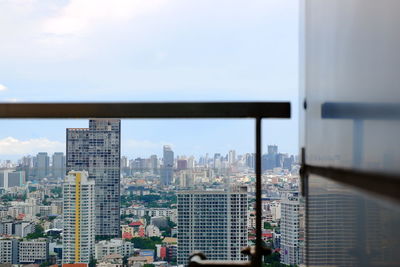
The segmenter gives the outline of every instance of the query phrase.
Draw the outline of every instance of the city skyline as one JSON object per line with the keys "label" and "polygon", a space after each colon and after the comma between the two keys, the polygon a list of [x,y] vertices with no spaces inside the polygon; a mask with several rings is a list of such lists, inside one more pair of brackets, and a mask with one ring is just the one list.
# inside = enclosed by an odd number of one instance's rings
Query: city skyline
{"label": "city skyline", "polygon": [[[172,146],[176,155],[184,155],[190,153],[196,157],[206,153],[219,153],[235,149],[238,154],[254,151],[254,120],[245,119],[225,120],[221,119],[209,120],[204,119],[194,120],[132,120],[124,119],[121,123],[121,154],[131,157],[141,157],[152,154],[162,157],[162,145],[168,145]],[[42,124],[40,120],[23,120],[7,120],[8,125],[0,134],[0,160],[9,159],[16,159],[24,155],[45,152],[51,153],[56,152],[65,152],[65,128],[87,128],[87,120],[44,120]],[[291,154],[298,154],[297,147],[297,138],[292,137],[286,140],[281,134],[292,130],[285,120],[271,120],[265,119],[263,125],[263,151],[267,152],[267,144],[276,144],[284,151]],[[16,130],[22,126],[30,130]]]}
{"label": "city skyline", "polygon": [[[181,155],[177,155],[173,158],[175,163],[179,164],[178,161],[184,159],[188,161],[193,158],[197,164],[202,165],[198,163],[206,158],[213,164],[215,163],[214,157],[217,156],[224,159],[227,163],[231,164],[229,160],[229,152],[233,151],[236,152],[236,150],[232,149],[225,153],[215,152],[206,153],[198,156],[197,157],[193,155],[188,153]],[[37,157],[40,153],[47,153],[49,158],[54,158],[54,156],[58,156],[63,155],[65,156],[64,152],[55,152],[52,154],[43,151],[33,155],[29,154],[20,157],[15,160],[7,159],[0,159],[0,168],[7,168],[6,164],[12,164],[13,167],[18,165],[28,159],[32,160]],[[123,161],[126,160],[126,165],[133,161],[137,159],[145,159],[152,160],[154,156],[154,158],[157,162],[157,163],[162,165],[163,161],[163,157],[160,157],[156,154],[147,154],[149,155],[134,157],[129,157],[125,155],[121,155],[121,168],[125,167],[124,166]],[[290,157],[294,157],[294,159],[298,160],[298,154],[291,154],[284,151],[279,150],[275,155],[287,155],[290,159]],[[236,156],[237,161],[240,157],[244,161],[246,155],[255,155],[255,152],[245,152],[243,153],[237,153]],[[49,163],[48,167],[50,168],[48,173],[49,175],[53,170],[54,172],[53,159],[47,163]],[[270,161],[270,158],[265,157],[269,155],[267,150],[266,152],[262,154],[264,161]],[[268,147],[272,146],[277,147],[279,146],[269,144]],[[158,166],[158,170],[163,166]],[[179,168],[178,164],[177,166],[178,170]],[[58,172],[57,168],[55,168]]]}

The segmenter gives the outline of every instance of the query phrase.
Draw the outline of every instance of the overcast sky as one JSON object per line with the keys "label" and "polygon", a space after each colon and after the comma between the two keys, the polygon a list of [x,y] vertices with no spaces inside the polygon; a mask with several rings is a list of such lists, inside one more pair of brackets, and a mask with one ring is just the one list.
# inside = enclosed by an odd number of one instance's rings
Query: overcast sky
{"label": "overcast sky", "polygon": [[[264,144],[278,144],[281,152],[298,153],[298,3],[292,0],[191,0],[0,0],[0,59],[0,98],[1,102],[122,101],[261,101],[283,100],[292,102],[293,120],[278,120],[265,123]],[[174,120],[155,121],[143,120],[123,120],[122,125],[122,152],[130,157],[145,156],[154,153],[161,155],[163,144],[171,144],[177,155],[199,155],[209,152],[225,153],[230,149],[236,149],[240,153],[254,151],[254,123],[249,120],[194,120],[190,121]],[[84,120],[36,121],[21,121],[3,120],[0,135],[0,159],[15,158],[28,153],[63,151],[65,146],[65,127],[87,127],[88,122]]]}

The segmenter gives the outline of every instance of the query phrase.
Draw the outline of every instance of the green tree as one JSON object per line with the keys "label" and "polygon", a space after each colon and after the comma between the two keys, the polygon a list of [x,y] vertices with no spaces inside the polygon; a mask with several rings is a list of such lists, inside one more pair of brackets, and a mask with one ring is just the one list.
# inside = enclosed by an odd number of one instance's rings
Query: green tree
{"label": "green tree", "polygon": [[161,238],[157,237],[146,238],[136,237],[132,239],[131,240],[132,243],[133,241],[135,249],[136,248],[145,249],[154,249],[156,248],[156,244],[161,244],[162,242]]}
{"label": "green tree", "polygon": [[35,239],[43,237],[46,237],[46,235],[45,235],[43,227],[39,224],[35,225],[35,230],[34,232],[27,235],[26,238],[29,239]]}
{"label": "green tree", "polygon": [[62,197],[62,188],[60,187],[54,187],[56,188],[52,188],[51,191],[52,194],[57,195],[57,197]]}
{"label": "green tree", "polygon": [[29,186],[28,188],[29,192],[33,192],[37,191],[37,187]]}
{"label": "green tree", "polygon": [[264,229],[273,229],[270,223],[268,222],[264,222]]}
{"label": "green tree", "polygon": [[89,267],[96,267],[97,263],[97,261],[92,255],[90,258]]}

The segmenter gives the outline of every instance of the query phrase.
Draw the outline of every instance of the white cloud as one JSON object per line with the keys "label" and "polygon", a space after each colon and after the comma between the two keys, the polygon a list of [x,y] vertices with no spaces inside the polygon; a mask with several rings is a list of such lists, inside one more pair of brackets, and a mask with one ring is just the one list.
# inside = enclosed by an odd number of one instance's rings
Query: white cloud
{"label": "white cloud", "polygon": [[20,140],[13,137],[7,137],[0,140],[0,155],[14,155],[35,154],[38,152],[46,152],[51,153],[59,151],[65,151],[65,143],[57,141],[52,141],[46,138],[41,138],[24,140]]}
{"label": "white cloud", "polygon": [[0,91],[4,91],[8,89],[7,87],[1,84],[0,85]]}
{"label": "white cloud", "polygon": [[90,30],[94,26],[101,24],[106,25],[109,23],[127,21],[138,16],[157,10],[167,2],[166,0],[117,0],[113,1],[105,0],[71,0],[67,5],[60,10],[58,15],[44,21],[43,28],[44,32],[59,35],[73,35],[83,33]]}

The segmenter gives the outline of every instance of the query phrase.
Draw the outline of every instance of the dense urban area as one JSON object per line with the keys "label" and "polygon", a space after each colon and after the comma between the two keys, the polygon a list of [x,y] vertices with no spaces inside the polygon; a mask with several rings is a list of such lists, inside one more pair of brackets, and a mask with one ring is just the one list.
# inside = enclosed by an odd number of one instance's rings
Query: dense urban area
{"label": "dense urban area", "polygon": [[[79,264],[106,267],[135,266],[175,266],[188,264],[188,259],[193,251],[202,251],[209,259],[224,260],[247,260],[247,256],[239,253],[244,247],[254,245],[256,237],[255,210],[255,153],[237,154],[233,148],[229,151],[208,154],[198,157],[187,155],[174,155],[173,147],[166,145],[160,148],[160,155],[132,159],[121,155],[121,120],[90,120],[88,128],[67,128],[66,152],[49,153],[41,152],[36,155],[23,155],[19,161],[5,160],[0,161],[0,264],[13,265],[45,266]],[[263,258],[265,266],[293,266],[302,264],[303,250],[304,213],[299,195],[299,166],[297,156],[281,153],[276,145],[269,145],[262,157],[262,226],[262,238],[266,246],[272,249],[272,254]]]}

